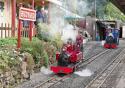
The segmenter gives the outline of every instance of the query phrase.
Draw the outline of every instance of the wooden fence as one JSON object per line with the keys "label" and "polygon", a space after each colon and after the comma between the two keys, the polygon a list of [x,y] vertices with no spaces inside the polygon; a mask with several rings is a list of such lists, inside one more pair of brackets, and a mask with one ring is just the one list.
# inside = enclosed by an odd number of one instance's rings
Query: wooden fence
{"label": "wooden fence", "polygon": [[[4,23],[6,24],[2,23],[0,25],[0,38],[5,38],[12,37],[12,28],[10,24]],[[21,36],[24,37],[29,37],[29,28],[22,28],[21,32]],[[36,34],[36,29],[34,27],[32,35],[35,36]],[[13,36],[17,36],[18,32],[18,29],[16,27],[15,31],[15,35]]]}
{"label": "wooden fence", "polygon": [[0,38],[1,38],[11,37],[12,35],[11,36],[12,31],[11,33],[11,28],[9,24],[5,24],[1,23],[0,28]]}

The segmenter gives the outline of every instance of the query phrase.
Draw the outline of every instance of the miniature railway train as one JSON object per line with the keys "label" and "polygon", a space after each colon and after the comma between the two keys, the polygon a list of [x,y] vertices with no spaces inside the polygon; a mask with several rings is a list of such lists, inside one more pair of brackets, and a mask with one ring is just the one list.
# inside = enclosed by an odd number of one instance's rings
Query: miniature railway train
{"label": "miniature railway train", "polygon": [[51,69],[55,74],[63,73],[64,74],[68,74],[74,72],[74,71],[78,66],[80,62],[81,64],[81,62],[83,59],[83,38],[81,37],[80,36],[77,42],[77,39],[75,43],[72,43],[72,40],[69,40],[67,44],[64,45],[61,52],[56,53],[56,56],[57,66],[51,66],[50,70]]}
{"label": "miniature railway train", "polygon": [[55,73],[57,74],[60,73],[68,74],[73,72],[77,67],[77,63],[79,63],[83,58],[83,53],[78,49],[79,50],[75,49],[77,47],[74,45],[65,45],[62,52],[61,53],[57,52],[59,53],[56,53],[56,59],[58,63],[57,62],[57,66],[51,66],[51,70]]}
{"label": "miniature railway train", "polygon": [[[113,30],[111,30],[110,28],[109,33],[106,37],[105,41],[104,48],[113,49],[117,48],[119,40],[119,36],[118,31],[117,29]],[[113,32],[112,33],[112,31],[113,31]]]}
{"label": "miniature railway train", "polygon": [[117,48],[117,45],[115,41],[113,40],[115,40],[112,36],[108,36],[104,45],[104,48],[113,49]]}

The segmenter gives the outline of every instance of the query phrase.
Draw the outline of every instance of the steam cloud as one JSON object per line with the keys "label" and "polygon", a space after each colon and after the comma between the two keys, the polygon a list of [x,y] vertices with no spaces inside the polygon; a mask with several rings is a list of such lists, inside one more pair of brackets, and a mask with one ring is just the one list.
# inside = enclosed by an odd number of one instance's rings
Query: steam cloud
{"label": "steam cloud", "polygon": [[65,0],[67,1],[67,5],[69,10],[75,13],[77,13],[81,16],[86,16],[90,11],[91,13],[91,11],[93,7],[94,6],[88,6],[90,5],[87,0]]}
{"label": "steam cloud", "polygon": [[63,9],[58,6],[53,5],[55,4],[51,4],[50,7],[51,12],[50,13],[50,24],[51,22],[50,27],[50,33],[51,35],[55,35],[59,33],[60,35],[61,33],[63,42],[65,42],[70,38],[75,41],[75,39],[77,35],[77,30],[73,30],[74,28],[72,25],[67,22],[64,18],[66,14],[67,13],[63,10],[61,10]]}
{"label": "steam cloud", "polygon": [[[52,2],[51,3],[49,7],[50,9],[50,20],[49,18],[50,22],[50,30],[49,32],[52,36],[58,34],[58,33],[62,35],[62,40],[65,42],[70,38],[75,41],[78,31],[79,30],[74,30],[74,26],[68,23],[64,18],[64,17],[68,16],[72,16],[75,14],[76,14],[75,16],[77,16],[78,17],[87,15],[91,10],[91,8],[88,8],[89,4],[88,6],[87,0],[82,1],[84,0],[60,0],[60,1],[61,3],[58,2],[59,0],[48,0]],[[74,14],[72,15],[71,14],[72,12]],[[70,15],[69,14],[69,12],[71,12]]]}

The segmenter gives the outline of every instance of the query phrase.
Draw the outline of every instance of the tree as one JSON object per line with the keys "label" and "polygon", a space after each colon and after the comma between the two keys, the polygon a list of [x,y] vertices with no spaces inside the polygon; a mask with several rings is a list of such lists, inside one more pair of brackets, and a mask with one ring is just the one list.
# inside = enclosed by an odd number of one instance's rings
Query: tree
{"label": "tree", "polygon": [[118,20],[125,21],[125,15],[115,6],[110,2],[106,5],[105,12],[106,14],[108,19],[113,20]]}
{"label": "tree", "polygon": [[[95,8],[94,5],[95,3],[94,2],[96,1],[96,17],[100,19],[111,20],[118,20],[125,21],[125,15],[113,4],[108,0],[92,0],[88,0],[89,6],[90,7],[91,5],[94,9]],[[95,14],[93,10],[87,15],[95,15]]]}

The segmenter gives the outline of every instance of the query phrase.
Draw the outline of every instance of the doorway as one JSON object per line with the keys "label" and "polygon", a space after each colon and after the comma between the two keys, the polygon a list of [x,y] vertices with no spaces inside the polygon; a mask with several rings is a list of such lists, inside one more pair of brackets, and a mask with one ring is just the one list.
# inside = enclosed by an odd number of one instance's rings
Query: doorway
{"label": "doorway", "polygon": [[122,38],[123,31],[122,27],[120,27],[119,34],[119,38]]}
{"label": "doorway", "polygon": [[100,42],[102,40],[105,40],[106,36],[106,25],[99,21],[95,22],[97,23],[97,32],[100,38]]}

